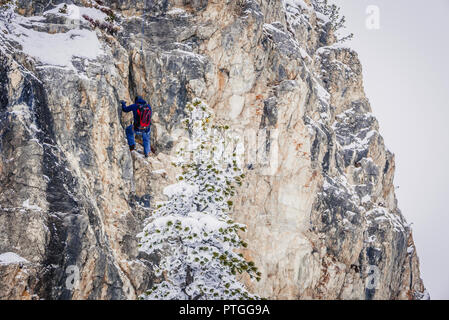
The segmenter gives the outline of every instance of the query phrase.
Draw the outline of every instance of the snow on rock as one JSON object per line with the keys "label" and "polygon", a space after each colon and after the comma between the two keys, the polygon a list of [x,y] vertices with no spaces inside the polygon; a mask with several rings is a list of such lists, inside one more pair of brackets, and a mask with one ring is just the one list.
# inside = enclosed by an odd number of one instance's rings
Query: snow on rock
{"label": "snow on rock", "polygon": [[93,7],[85,7],[79,6],[72,4],[67,4],[66,14],[61,11],[65,4],[60,4],[52,9],[45,12],[43,15],[54,14],[59,16],[63,16],[74,20],[78,20],[82,19],[82,15],[86,15],[95,20],[103,21],[107,16],[105,13],[98,9]]}
{"label": "snow on rock", "polygon": [[8,252],[0,254],[0,265],[16,264],[23,263],[29,263],[29,261],[23,258],[15,253],[11,252]]}
{"label": "snow on rock", "polygon": [[371,199],[370,195],[366,195],[362,197],[361,200],[362,203],[369,203],[367,202],[371,201]]}
{"label": "snow on rock", "polygon": [[[14,13],[13,12],[9,22],[0,18],[0,32],[1,36],[10,41],[16,42],[21,45],[23,52],[34,58],[43,64],[71,69],[75,70],[71,60],[75,57],[83,58],[91,60],[97,59],[103,52],[101,44],[95,31],[91,30],[78,28],[72,29],[66,32],[52,33],[37,31],[32,27],[42,25],[42,17],[24,17]],[[71,5],[66,16],[72,19],[81,20],[84,12],[101,19],[106,15],[99,10],[92,8],[84,8]],[[45,13],[58,14],[59,7]]]}
{"label": "snow on rock", "polygon": [[96,59],[102,52],[100,43],[95,32],[82,29],[84,30],[71,30],[66,33],[49,35],[51,34],[31,31],[25,33],[26,38],[20,38],[19,42],[22,43],[24,52],[40,60],[42,63],[56,66],[67,67],[73,66],[71,62],[73,57],[80,57],[90,59]]}
{"label": "snow on rock", "polygon": [[292,25],[300,25],[303,23],[310,25],[308,19],[311,15],[315,15],[318,19],[322,21],[322,23],[326,23],[330,21],[329,17],[317,11],[313,10],[313,7],[308,5],[304,0],[282,0],[284,7],[287,14],[287,18]]}
{"label": "snow on rock", "polygon": [[180,8],[174,8],[170,10],[165,14],[172,15],[187,15],[187,13],[184,9]]}
{"label": "snow on rock", "polygon": [[155,174],[165,174],[168,172],[164,169],[159,169],[157,170],[153,170],[152,173]]}
{"label": "snow on rock", "polygon": [[[123,17],[120,32],[106,42],[79,17],[85,14],[96,20],[105,19],[99,10],[68,5],[66,13],[59,13],[60,5],[41,16],[31,17],[0,15],[0,79],[10,79],[2,83],[0,117],[0,141],[3,157],[0,161],[0,238],[7,239],[6,251],[14,251],[33,261],[43,261],[30,276],[38,281],[15,280],[7,284],[13,288],[23,286],[40,299],[134,299],[155,285],[156,259],[152,256],[136,257],[138,242],[135,235],[154,208],[185,208],[170,227],[166,222],[157,239],[166,243],[179,237],[180,232],[189,239],[190,227],[176,228],[178,222],[216,230],[212,222],[191,214],[203,208],[195,204],[194,187],[178,181],[183,170],[171,167],[176,149],[187,135],[181,123],[187,102],[196,96],[209,103],[220,120],[226,120],[231,131],[256,133],[257,145],[248,146],[257,153],[237,167],[245,169],[245,179],[232,198],[234,220],[249,226],[241,238],[249,245],[241,253],[260,267],[261,281],[255,283],[245,282],[251,292],[270,299],[405,299],[425,297],[416,250],[407,250],[413,243],[412,233],[400,218],[393,181],[395,168],[394,155],[387,151],[363,89],[361,65],[356,53],[334,43],[336,38],[323,16],[315,11],[311,1],[246,1],[247,7],[241,7],[234,1],[209,1],[206,9],[202,6],[206,1],[166,1],[168,7],[153,5],[156,19],[148,23],[142,36],[141,6],[134,7],[135,1],[117,0],[113,12]],[[130,155],[123,132],[133,116],[117,113],[118,99],[130,100],[137,91],[155,106],[152,143],[156,148],[156,156],[145,160],[135,151]],[[79,266],[85,282],[72,292],[58,290],[58,279],[52,278],[46,290],[34,284],[46,279],[38,270],[53,270],[54,274],[64,274],[70,263]],[[365,289],[366,270],[373,264],[380,269],[380,286],[374,293]],[[268,175],[260,158],[266,159],[272,150],[279,160],[276,175]],[[40,14],[39,1],[20,1],[28,14]],[[68,255],[56,265],[44,257],[52,253]],[[217,198],[213,209],[229,206],[226,199]],[[7,299],[21,298],[22,291],[4,294]],[[236,118],[229,117],[229,101],[234,102]],[[48,209],[34,199],[45,199],[50,202]],[[217,246],[223,242],[220,233],[214,232]],[[30,124],[26,116],[28,110],[37,121]],[[167,195],[182,195],[175,201],[167,201]],[[208,189],[198,195],[207,201]],[[139,52],[142,43],[151,50]],[[198,232],[199,243],[206,239]],[[155,236],[150,228],[147,237]],[[164,168],[168,174],[157,174]],[[187,251],[185,259],[193,258]],[[69,72],[76,66],[78,73]]]}
{"label": "snow on rock", "polygon": [[39,206],[32,204],[30,204],[30,199],[28,199],[24,201],[22,205],[23,207],[23,208],[31,210],[42,211],[42,210]]}
{"label": "snow on rock", "polygon": [[367,212],[366,215],[369,225],[381,225],[385,223],[389,224],[396,232],[405,232],[407,227],[403,218],[395,214],[388,211],[388,209],[381,207],[379,207],[374,209]]}

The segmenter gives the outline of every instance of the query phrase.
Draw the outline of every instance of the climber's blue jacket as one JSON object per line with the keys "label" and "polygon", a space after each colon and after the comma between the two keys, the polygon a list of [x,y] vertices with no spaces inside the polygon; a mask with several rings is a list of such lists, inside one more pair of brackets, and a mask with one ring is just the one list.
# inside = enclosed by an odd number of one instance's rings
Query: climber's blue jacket
{"label": "climber's blue jacket", "polygon": [[[138,96],[134,104],[127,106],[126,107],[126,103],[124,101],[120,102],[122,103],[122,111],[127,113],[132,111],[133,112],[134,122],[136,125],[139,121],[137,110],[139,105],[143,105],[148,104],[149,107],[152,112],[150,104],[146,102],[143,98],[139,97]],[[150,130],[150,126],[147,131],[148,133]]]}

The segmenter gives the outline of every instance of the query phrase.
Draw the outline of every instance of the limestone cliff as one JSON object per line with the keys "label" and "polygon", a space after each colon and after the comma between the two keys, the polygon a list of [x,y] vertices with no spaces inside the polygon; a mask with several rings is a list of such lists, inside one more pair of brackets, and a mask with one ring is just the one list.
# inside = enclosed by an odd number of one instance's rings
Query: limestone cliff
{"label": "limestone cliff", "polygon": [[[136,236],[155,201],[162,198],[162,188],[174,181],[177,171],[170,165],[178,139],[184,134],[181,124],[187,102],[196,97],[206,101],[218,117],[252,141],[263,142],[247,146],[246,179],[235,197],[235,220],[248,225],[248,232],[242,234],[249,244],[244,254],[254,260],[262,273],[262,281],[254,283],[244,279],[252,292],[271,299],[419,299],[428,296],[420,278],[418,258],[410,229],[397,206],[393,181],[395,168],[394,155],[386,149],[379,128],[363,89],[362,68],[355,52],[338,44],[330,22],[306,0],[173,0],[33,1],[0,1],[0,151],[0,299],[134,299],[153,284],[155,278],[152,270],[158,259],[139,253]],[[142,95],[154,108],[152,139],[157,153],[148,160],[129,152],[123,128],[131,122],[131,116],[120,113],[119,100],[132,101],[136,94]]]}

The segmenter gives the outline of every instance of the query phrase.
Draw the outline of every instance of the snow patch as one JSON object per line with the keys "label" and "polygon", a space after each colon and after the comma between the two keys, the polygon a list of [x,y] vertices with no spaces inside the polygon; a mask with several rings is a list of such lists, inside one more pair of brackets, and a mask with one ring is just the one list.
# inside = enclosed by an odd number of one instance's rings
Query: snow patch
{"label": "snow patch", "polygon": [[[95,31],[84,29],[72,29],[67,32],[51,34],[44,32],[37,31],[32,29],[33,25],[41,25],[41,19],[35,20],[39,17],[23,17],[14,13],[10,21],[0,20],[0,35],[8,40],[18,42],[22,47],[22,51],[32,57],[44,64],[76,70],[72,63],[73,57],[78,57],[93,60],[98,58],[103,52],[101,44]],[[70,18],[81,20],[84,13],[97,18],[106,16],[100,11],[93,8],[84,8],[71,5],[66,15]],[[43,14],[52,13],[62,15],[58,13],[58,7]]]}
{"label": "snow patch", "polygon": [[361,202],[362,204],[367,203],[371,201],[371,196],[369,195],[365,195],[365,196],[361,198]]}
{"label": "snow patch", "polygon": [[393,213],[389,212],[386,208],[378,207],[367,212],[366,215],[368,224],[372,224],[374,222],[377,224],[383,224],[384,222],[388,224],[392,227],[394,231],[399,232],[405,232],[406,228],[405,224],[401,217]]}
{"label": "snow patch", "polygon": [[29,30],[17,39],[22,45],[23,51],[29,55],[34,57],[45,64],[54,65],[64,67],[73,67],[72,62],[72,57],[79,57],[94,60],[102,53],[101,45],[95,32],[84,29],[82,30],[71,30],[66,33],[55,34],[51,34]]}
{"label": "snow patch", "polygon": [[44,12],[44,16],[48,14],[53,14],[66,17],[70,19],[77,20],[81,20],[83,15],[86,15],[95,20],[103,21],[108,16],[103,12],[95,8],[91,7],[92,8],[86,7],[82,7],[71,4],[67,5],[67,13],[62,13],[59,11],[63,8],[64,4],[60,4],[56,7],[48,11]]}
{"label": "snow patch", "polygon": [[23,258],[15,253],[11,252],[5,252],[7,253],[0,254],[0,265],[18,264],[21,263],[29,263],[29,261]]}
{"label": "snow patch", "polygon": [[165,174],[168,172],[164,169],[158,169],[160,170],[155,170],[151,172],[154,174]]}
{"label": "snow patch", "polygon": [[184,10],[180,8],[174,8],[172,9],[165,14],[172,15],[183,15],[188,13]]}
{"label": "snow patch", "polygon": [[30,199],[28,199],[22,203],[22,207],[26,209],[38,211],[42,211],[42,210],[39,206],[31,204],[30,203]]}

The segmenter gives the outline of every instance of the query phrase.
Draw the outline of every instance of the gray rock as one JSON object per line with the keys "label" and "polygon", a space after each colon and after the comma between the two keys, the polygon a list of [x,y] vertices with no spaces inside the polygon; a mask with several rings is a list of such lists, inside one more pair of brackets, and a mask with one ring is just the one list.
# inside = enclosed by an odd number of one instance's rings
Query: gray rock
{"label": "gray rock", "polygon": [[[264,297],[276,299],[419,299],[427,297],[420,275],[418,258],[410,229],[397,206],[393,182],[395,165],[393,153],[387,151],[363,89],[361,65],[355,52],[332,45],[335,39],[331,26],[321,21],[313,10],[299,6],[284,6],[283,1],[251,0],[240,1],[168,0],[148,2],[133,0],[103,1],[104,5],[115,11],[118,31],[113,35],[97,27],[96,34],[102,46],[102,54],[92,59],[72,57],[73,69],[47,65],[25,54],[20,43],[5,30],[0,33],[0,219],[0,252],[15,252],[29,263],[0,265],[0,299],[135,299],[156,281],[153,270],[161,258],[139,253],[137,236],[156,201],[164,200],[162,189],[174,181],[178,172],[169,165],[177,143],[185,134],[180,130],[186,104],[195,97],[206,100],[219,119],[240,132],[264,132],[264,145],[255,152],[263,158],[274,150],[279,159],[274,174],[267,174],[263,165],[251,158],[245,165],[248,169],[245,185],[236,195],[234,219],[249,226],[244,236],[249,245],[244,254],[253,260],[263,273],[259,283],[246,282],[250,290]],[[139,94],[153,105],[152,143],[157,152],[147,161],[137,153],[129,154],[123,129],[131,123],[131,115],[121,112],[119,101],[125,99],[129,103]],[[70,17],[54,14],[30,22],[27,28],[44,33],[62,33],[72,29]],[[16,13],[28,17],[40,15],[64,1],[19,1]],[[366,283],[375,267],[380,273],[375,289]],[[93,26],[82,18],[79,28],[92,31]],[[75,269],[80,281],[72,282]],[[81,6],[85,1],[69,1]]]}

